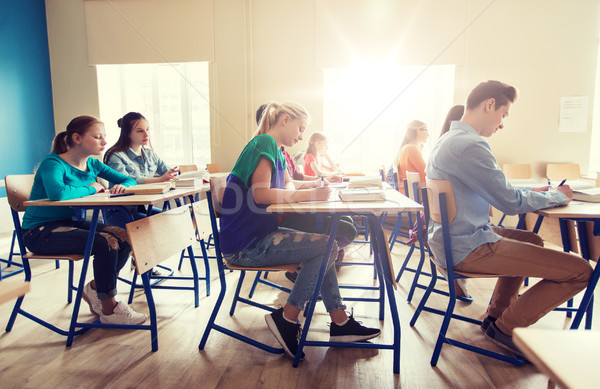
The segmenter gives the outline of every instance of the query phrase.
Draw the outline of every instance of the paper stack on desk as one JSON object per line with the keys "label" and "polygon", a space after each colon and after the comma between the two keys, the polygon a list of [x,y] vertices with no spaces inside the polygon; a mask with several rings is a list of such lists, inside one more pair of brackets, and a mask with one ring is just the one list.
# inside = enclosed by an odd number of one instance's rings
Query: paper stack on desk
{"label": "paper stack on desk", "polygon": [[359,201],[385,201],[385,195],[383,189],[379,188],[358,188],[354,189],[339,189],[339,196],[341,200],[346,202]]}
{"label": "paper stack on desk", "polygon": [[348,185],[348,189],[365,188],[377,188],[382,189],[382,181],[381,176],[362,176],[360,177],[353,177],[349,179]]}

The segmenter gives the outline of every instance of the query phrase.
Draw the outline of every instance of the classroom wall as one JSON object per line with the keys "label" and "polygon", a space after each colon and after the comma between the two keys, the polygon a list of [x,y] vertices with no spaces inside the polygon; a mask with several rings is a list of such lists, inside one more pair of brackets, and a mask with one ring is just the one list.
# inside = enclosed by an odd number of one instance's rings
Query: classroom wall
{"label": "classroom wall", "polygon": [[[1,0],[0,5],[3,14],[0,18],[0,40],[1,44],[0,55],[0,126],[2,137],[0,144],[0,176],[2,180],[6,175],[32,173],[36,165],[49,150],[54,135],[53,112],[50,78],[50,69],[45,17],[45,8],[43,3],[35,0],[11,1]],[[0,187],[0,197],[5,197],[5,189]]]}
{"label": "classroom wall", "polygon": [[[578,162],[585,173],[588,164],[591,121],[591,108],[586,133],[558,133],[559,102],[562,96],[589,96],[592,108],[600,23],[600,0],[584,0],[572,2],[557,0],[523,2],[516,0],[449,0],[441,8],[436,1],[402,2],[395,0],[357,0],[346,2],[342,12],[323,15],[323,9],[334,10],[340,0],[298,1],[286,0],[213,1],[215,63],[211,63],[211,97],[214,104],[212,122],[212,160],[220,162],[225,170],[231,168],[254,128],[254,110],[267,100],[296,100],[305,105],[311,113],[313,128],[323,129],[322,69],[337,58],[326,57],[323,42],[335,42],[322,20],[352,25],[348,18],[357,18],[367,37],[360,42],[345,41],[340,56],[348,57],[344,51],[356,49],[374,58],[382,57],[386,47],[393,47],[399,64],[417,60],[421,64],[449,45],[449,52],[435,63],[456,62],[456,103],[462,103],[471,88],[484,79],[499,79],[519,87],[520,95],[504,128],[489,141],[500,163],[532,163],[536,176],[541,176],[546,162]],[[68,119],[81,112],[98,113],[94,70],[87,65],[83,6],[81,0],[46,0],[56,121],[58,129]],[[397,35],[374,34],[368,31],[402,26]],[[378,12],[364,13],[370,7]],[[419,44],[427,46],[422,50],[417,50]],[[454,25],[446,24],[449,19],[455,21]],[[403,46],[401,37],[410,43]],[[403,11],[380,12],[386,9]]]}
{"label": "classroom wall", "polygon": [[[2,138],[0,145],[0,179],[10,174],[25,174],[32,173],[39,162],[50,149],[50,143],[54,136],[53,109],[51,90],[49,57],[44,3],[36,0],[10,1],[0,0],[0,7],[0,131]],[[12,221],[4,187],[0,186],[0,235],[12,233]]]}

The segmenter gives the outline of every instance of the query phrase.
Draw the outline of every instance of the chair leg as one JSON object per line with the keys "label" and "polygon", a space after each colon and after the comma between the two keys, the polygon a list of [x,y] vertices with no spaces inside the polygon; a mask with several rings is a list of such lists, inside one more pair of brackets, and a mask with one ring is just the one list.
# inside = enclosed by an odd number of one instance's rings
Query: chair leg
{"label": "chair leg", "polygon": [[223,301],[226,291],[227,286],[225,276],[225,269],[222,263],[218,263],[218,268],[220,284],[220,291],[216,302],[200,342],[198,348],[203,351],[209,335],[211,330],[216,326],[215,321]]}
{"label": "chair leg", "polygon": [[455,295],[453,292],[453,281],[448,280],[449,285],[449,289],[451,289],[450,296],[447,309],[441,326],[432,357],[430,362],[431,366],[436,366],[438,360],[444,343],[446,342],[446,335],[453,312],[456,300]]}
{"label": "chair leg", "polygon": [[407,299],[407,300],[410,304],[415,291],[418,284],[418,280],[420,276],[425,259],[425,255],[423,247],[421,245],[420,250],[420,257],[418,265],[416,269],[415,268],[415,273]]}
{"label": "chair leg", "polygon": [[149,275],[148,274],[151,270],[141,275],[142,282],[144,287],[147,303],[149,310],[150,325],[151,341],[151,348],[153,352],[158,350],[158,344],[157,323],[155,303],[154,301],[150,283]]}
{"label": "chair leg", "polygon": [[256,288],[260,280],[260,276],[261,278],[262,271],[257,271],[251,288],[249,294],[249,298],[252,298]]}
{"label": "chair leg", "polygon": [[411,327],[415,325],[418,318],[420,314],[426,305],[428,299],[434,288],[437,281],[437,270],[434,263],[430,260],[431,273],[431,277],[430,282],[420,302],[411,319],[410,324]]}
{"label": "chair leg", "polygon": [[240,272],[240,276],[236,288],[229,314],[231,316],[234,314],[237,302],[239,298],[239,295],[243,281],[245,277],[245,272],[246,271],[242,270]]}
{"label": "chair leg", "polygon": [[200,240],[200,244],[203,256],[203,258],[205,269],[205,274],[206,292],[206,296],[210,296],[210,269],[207,251],[206,249],[206,245],[204,241],[205,240]]}
{"label": "chair leg", "polygon": [[136,288],[137,276],[137,271],[134,271],[133,276],[131,283],[130,294],[129,292],[128,300],[128,304],[131,304],[133,300],[135,288]]}
{"label": "chair leg", "polygon": [[74,265],[73,261],[69,261],[68,278],[68,289],[67,294],[68,292],[67,299],[68,303],[72,303],[72,294],[73,290],[77,290],[73,283],[74,273]]}
{"label": "chair leg", "polygon": [[185,250],[182,250],[180,257],[179,263],[178,266],[178,270],[180,271],[182,266],[183,260],[185,256]]}
{"label": "chair leg", "polygon": [[187,248],[189,257],[190,259],[190,263],[192,270],[193,285],[194,295],[195,307],[199,307],[199,284],[198,279],[199,277],[196,263],[195,258],[192,247],[191,246]]}
{"label": "chair leg", "polygon": [[[14,306],[10,317],[6,327],[6,333],[11,331],[17,316],[21,308],[22,303],[24,299],[25,295],[19,297],[16,301]],[[23,262],[23,266],[25,275],[25,282],[31,282],[31,270],[28,258],[22,258]]]}
{"label": "chair leg", "polygon": [[400,282],[399,281],[403,273],[406,269],[409,261],[415,248],[415,246],[413,243],[410,247],[409,252],[408,252],[404,261],[396,277],[396,282]]}

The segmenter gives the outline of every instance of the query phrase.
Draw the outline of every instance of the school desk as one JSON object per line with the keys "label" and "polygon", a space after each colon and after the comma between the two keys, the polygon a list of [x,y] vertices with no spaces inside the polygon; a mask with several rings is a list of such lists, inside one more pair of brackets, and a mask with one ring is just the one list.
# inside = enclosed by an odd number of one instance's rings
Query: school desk
{"label": "school desk", "polygon": [[400,326],[394,293],[395,281],[388,246],[378,216],[384,212],[417,212],[423,210],[423,206],[411,200],[397,191],[388,187],[385,190],[386,201],[369,202],[344,202],[331,196],[328,201],[319,201],[269,205],[267,212],[280,213],[307,213],[327,215],[331,217],[328,233],[329,237],[326,253],[331,251],[340,216],[346,215],[353,216],[363,216],[367,219],[371,233],[375,267],[379,275],[381,287],[387,291],[388,299],[393,326],[393,344],[368,343],[356,343],[312,341],[306,339],[324,275],[328,259],[328,254],[324,257],[313,295],[309,301],[302,333],[293,366],[298,366],[302,352],[303,346],[340,347],[371,348],[380,349],[392,349],[394,354],[393,359],[393,373],[399,373],[400,363]]}
{"label": "school desk", "polygon": [[[177,188],[162,194],[147,194],[113,197],[106,193],[101,193],[74,199],[58,201],[53,201],[46,199],[27,201],[23,205],[30,206],[70,206],[76,210],[92,210],[91,225],[85,252],[82,262],[82,268],[69,329],[66,333],[67,337],[67,346],[71,346],[74,335],[82,332],[90,328],[121,328],[150,330],[153,334],[152,339],[152,350],[156,351],[158,347],[157,339],[156,316],[155,308],[148,277],[142,276],[150,313],[151,325],[125,325],[103,324],[98,321],[91,323],[82,323],[77,321],[90,256],[95,233],[98,221],[99,212],[103,209],[117,208],[123,206],[143,205],[151,207],[160,203],[181,198],[187,198],[192,202],[196,194],[206,192],[209,188],[208,184],[196,187],[184,188]],[[193,276],[195,277],[194,290],[196,301],[198,307],[198,296],[197,269],[193,267]],[[190,256],[194,256],[189,248]],[[82,330],[77,331],[78,327]]]}
{"label": "school desk", "polygon": [[544,374],[548,376],[553,383],[557,384],[562,388],[600,388],[600,376],[596,370],[597,364],[596,358],[600,345],[600,331],[578,331],[529,328],[516,328],[513,333],[514,342],[525,355],[529,361],[533,364]]}
{"label": "school desk", "polygon": [[[571,251],[571,240],[564,221],[569,220],[576,222],[580,252],[582,257],[587,260],[599,261],[597,257],[592,257],[595,241],[600,234],[600,203],[589,203],[577,201],[572,201],[566,206],[546,209],[535,211],[540,216],[533,231],[536,232],[542,222],[543,218],[554,218],[559,219],[563,247],[565,252]],[[600,277],[600,266],[596,266],[593,272],[581,302],[571,325],[571,329],[577,329],[581,322],[585,313],[587,313],[586,318],[585,328],[590,330],[592,319],[592,311],[593,293]],[[586,222],[593,222],[593,232],[590,228],[591,223]]]}

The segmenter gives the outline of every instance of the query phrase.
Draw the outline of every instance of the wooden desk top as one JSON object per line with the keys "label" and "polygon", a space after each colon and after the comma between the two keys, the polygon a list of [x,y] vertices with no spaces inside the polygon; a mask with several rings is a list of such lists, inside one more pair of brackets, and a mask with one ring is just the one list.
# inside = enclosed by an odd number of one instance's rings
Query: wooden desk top
{"label": "wooden desk top", "polygon": [[30,282],[25,282],[4,281],[0,283],[0,304],[17,298],[27,293],[30,289]]}
{"label": "wooden desk top", "polygon": [[189,188],[177,188],[162,194],[143,194],[109,198],[109,192],[100,193],[75,199],[56,201],[45,199],[24,202],[24,206],[94,206],[117,205],[151,205],[174,199],[205,192],[209,190],[209,185],[205,184],[199,187]]}
{"label": "wooden desk top", "polygon": [[385,212],[422,211],[424,206],[415,202],[393,189],[390,188],[385,190],[386,201],[362,202],[342,202],[341,200],[329,201],[304,202],[284,204],[276,204],[270,205],[267,209],[268,212],[279,213],[315,213],[319,212],[340,213],[349,213],[372,212],[376,213]]}
{"label": "wooden desk top", "polygon": [[577,201],[572,201],[566,206],[544,209],[536,211],[536,213],[545,217],[558,218],[600,218],[600,203],[585,202]]}
{"label": "wooden desk top", "polygon": [[529,328],[516,328],[513,333],[514,342],[531,362],[543,373],[549,376],[553,382],[565,388],[587,388],[600,387],[600,376],[597,370],[597,358],[600,347],[600,331],[584,331],[556,330]]}

